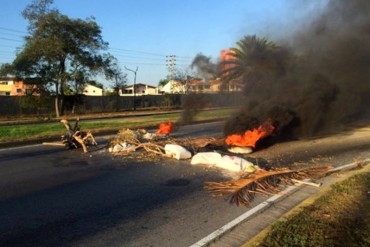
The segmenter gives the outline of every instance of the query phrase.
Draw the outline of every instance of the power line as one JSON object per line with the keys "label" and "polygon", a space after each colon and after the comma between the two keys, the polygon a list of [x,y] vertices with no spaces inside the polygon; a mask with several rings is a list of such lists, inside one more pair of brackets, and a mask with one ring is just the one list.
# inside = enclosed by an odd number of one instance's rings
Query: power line
{"label": "power line", "polygon": [[13,48],[17,48],[17,46],[12,46],[8,45],[0,44],[1,47]]}
{"label": "power line", "polygon": [[[171,80],[174,76],[174,74],[176,65],[181,66],[189,66],[191,61],[192,57],[184,56],[172,55],[166,56],[168,55],[145,51],[126,49],[114,47],[108,47],[108,50],[114,51],[113,54],[118,57],[126,58],[130,59],[129,61],[119,60],[120,63],[130,65],[153,66],[167,66],[169,70]],[[10,41],[20,43],[24,43],[24,40],[20,40],[6,37],[3,35],[9,35],[17,37],[23,37],[18,34],[30,34],[29,33],[22,31],[10,28],[0,27],[0,30],[17,33],[17,34],[8,33],[0,32],[1,35],[0,40]],[[6,47],[10,48],[19,49],[19,47],[15,46],[14,47],[7,45],[0,45],[2,47]],[[2,51],[2,58],[5,58],[4,53],[11,54],[11,51]],[[139,60],[146,61],[158,61],[158,63],[154,62],[134,62]],[[7,54],[6,59],[14,59],[9,57]],[[159,61],[164,61],[167,63],[159,63]],[[181,64],[176,64],[176,61],[181,62]]]}
{"label": "power line", "polygon": [[[159,59],[157,60],[163,59],[167,56],[164,54],[155,53],[146,51],[133,50],[129,49],[125,49],[114,47],[110,47],[107,49],[112,50],[133,53],[148,55],[148,57],[140,56],[135,56],[134,54],[126,55],[125,56],[133,58],[137,57],[138,58],[150,59],[154,60],[154,58],[150,58],[150,56],[161,57],[156,59]],[[21,31],[13,29],[8,28],[0,27],[0,30],[4,30],[17,33],[28,34],[28,33]],[[0,37],[1,40],[11,41],[18,42],[24,42],[24,40],[20,40],[11,38],[4,37]],[[192,59],[192,57],[184,56],[178,56],[177,54],[176,59],[182,60],[184,61]],[[19,37],[23,37],[18,35],[5,33],[0,32],[0,34],[5,35],[11,35]]]}
{"label": "power line", "polygon": [[155,53],[148,52],[142,51],[138,51],[126,49],[118,48],[111,47],[108,49],[115,50],[128,52],[132,52],[146,54],[155,56],[159,56],[164,57],[164,55]]}
{"label": "power line", "polygon": [[[131,52],[145,54],[155,56],[164,57],[167,55],[152,52],[135,50],[119,48],[115,47],[108,47],[108,49],[113,50],[121,51],[126,52]],[[29,35],[29,33],[27,32],[9,28],[1,27],[0,26],[0,30],[2,30],[19,33]],[[193,59],[193,57],[176,55],[177,59]],[[13,41],[22,42],[24,41],[8,39],[6,40]],[[10,35],[15,35],[13,34],[7,34]],[[2,38],[5,39],[7,38]]]}
{"label": "power line", "polygon": [[15,51],[12,51],[0,50],[0,53],[8,53],[15,54]]}
{"label": "power line", "polygon": [[[133,54],[129,54],[121,53],[114,52],[114,54],[118,54],[122,56],[131,57],[136,57],[140,58],[149,59],[156,60],[154,59],[161,60],[163,59],[167,56],[165,55],[159,55],[161,54],[147,52],[141,51],[128,50],[115,48],[110,50],[114,50],[126,52],[137,53],[139,54],[137,55]],[[175,56],[178,58],[184,61],[193,59],[191,58],[190,58]],[[139,55],[140,54],[146,55],[148,56],[143,56]]]}
{"label": "power line", "polygon": [[0,32],[0,35],[4,35],[13,36],[21,38],[25,37],[17,34],[8,33],[4,32]]}
{"label": "power line", "polygon": [[[125,52],[129,52],[145,54],[155,56],[165,57],[167,55],[163,54],[155,53],[151,52],[143,51],[134,50],[118,48],[114,47],[110,47],[107,49],[121,51]],[[187,59],[192,59],[192,57],[186,56],[181,56],[177,55],[178,58]]]}
{"label": "power line", "polygon": [[20,40],[11,39],[3,37],[0,37],[0,39],[4,40],[13,41],[20,42],[24,42]]}
{"label": "power line", "polygon": [[127,55],[119,54],[115,54],[115,56],[120,57],[128,58],[141,59],[150,60],[163,61],[163,58],[155,58],[147,57],[135,56]]}
{"label": "power line", "polygon": [[120,61],[120,63],[125,64],[129,64],[140,65],[144,65],[159,66],[164,66],[167,64],[153,63],[140,63],[130,62],[132,61],[128,62]]}
{"label": "power line", "polygon": [[26,34],[29,34],[26,32],[17,30],[8,28],[0,27],[0,30],[4,30],[14,32]]}

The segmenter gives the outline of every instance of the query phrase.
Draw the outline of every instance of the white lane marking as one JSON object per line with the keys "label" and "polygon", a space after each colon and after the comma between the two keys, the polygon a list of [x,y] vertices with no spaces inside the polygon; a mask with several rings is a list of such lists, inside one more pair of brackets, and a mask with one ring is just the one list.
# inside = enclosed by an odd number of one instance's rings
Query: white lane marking
{"label": "white lane marking", "polygon": [[6,151],[9,151],[23,149],[36,147],[43,146],[42,144],[30,144],[32,145],[27,145],[15,147],[2,148],[1,147],[0,152]]}
{"label": "white lane marking", "polygon": [[238,217],[210,234],[204,238],[189,247],[199,247],[208,245],[210,242],[216,239],[242,222],[253,215],[271,206],[276,201],[281,197],[287,195],[293,191],[301,185],[291,185],[293,186],[289,186],[284,190],[280,193],[269,198],[263,202],[254,207]]}
{"label": "white lane marking", "polygon": [[[271,197],[246,212],[210,234],[189,247],[200,247],[207,246],[210,242],[215,240],[221,236],[228,231],[232,229],[245,220],[255,214],[269,207],[276,201],[281,197],[288,195],[293,192],[304,184],[295,185],[289,186],[284,190],[278,194]],[[333,172],[357,166],[357,161],[352,163],[346,164],[332,169],[327,172]],[[361,162],[369,162],[370,159],[366,159]]]}

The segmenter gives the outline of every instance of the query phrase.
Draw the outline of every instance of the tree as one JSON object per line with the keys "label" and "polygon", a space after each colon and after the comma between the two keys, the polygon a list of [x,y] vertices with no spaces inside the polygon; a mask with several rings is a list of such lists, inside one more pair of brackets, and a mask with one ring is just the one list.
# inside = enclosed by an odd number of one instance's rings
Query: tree
{"label": "tree", "polygon": [[158,88],[163,88],[169,81],[169,79],[161,79],[158,83]]}
{"label": "tree", "polygon": [[104,85],[101,83],[94,80],[90,80],[86,83],[91,85],[94,86],[95,86],[99,88],[104,89]]}
{"label": "tree", "polygon": [[268,76],[272,74],[276,76],[285,72],[285,67],[289,54],[287,50],[278,46],[273,42],[269,41],[265,38],[259,38],[255,36],[246,36],[241,40],[237,42],[237,48],[231,48],[229,54],[233,59],[227,61],[223,61],[221,66],[225,69],[222,70],[223,79],[227,82],[234,80],[238,80],[244,83],[246,87],[251,87]]}
{"label": "tree", "polygon": [[[64,109],[63,101],[65,93],[66,85],[70,80],[76,83],[82,83],[87,81],[90,77],[109,70],[112,60],[112,56],[100,52],[107,49],[108,43],[104,42],[101,35],[101,30],[93,18],[84,20],[80,19],[72,19],[65,15],[61,14],[58,10],[49,8],[54,0],[35,0],[32,4],[28,5],[22,13],[24,18],[29,21],[29,34],[25,39],[25,43],[22,49],[17,55],[12,64],[13,69],[17,77],[23,78],[32,77],[38,77],[43,84],[55,85],[55,112],[57,117],[64,114]],[[61,108],[59,105],[61,100]]]}
{"label": "tree", "polygon": [[177,81],[184,83],[185,83],[187,79],[188,71],[182,70],[178,68],[176,68],[174,72],[174,80]]}
{"label": "tree", "polygon": [[112,81],[112,86],[114,90],[116,98],[115,107],[117,112],[119,108],[119,98],[120,94],[119,91],[124,89],[123,88],[127,83],[127,74],[122,72],[122,69],[119,67],[118,62],[115,58],[112,57],[108,60],[110,60],[110,65],[105,71],[106,78]]}
{"label": "tree", "polygon": [[122,90],[123,88],[127,83],[127,74],[125,73],[123,73],[122,69],[119,67],[118,62],[115,58],[112,57],[109,59],[111,64],[108,67],[105,71],[105,75],[108,80],[112,81],[111,87],[112,86],[116,94],[119,96],[119,90]]}

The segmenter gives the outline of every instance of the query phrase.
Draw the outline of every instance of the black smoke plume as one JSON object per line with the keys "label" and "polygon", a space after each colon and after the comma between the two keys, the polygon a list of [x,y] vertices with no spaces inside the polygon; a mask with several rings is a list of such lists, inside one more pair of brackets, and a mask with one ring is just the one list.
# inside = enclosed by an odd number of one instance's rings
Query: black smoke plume
{"label": "black smoke plume", "polygon": [[201,78],[206,81],[213,79],[214,79],[218,76],[219,72],[219,63],[216,63],[212,62],[210,57],[205,56],[202,54],[197,54],[195,58],[193,60],[191,66],[192,69],[195,69],[196,75],[196,76]]}
{"label": "black smoke plume", "polygon": [[[193,122],[194,118],[207,104],[204,95],[200,94],[189,93],[182,97],[182,104],[183,112],[181,116],[180,124],[189,124]],[[201,54],[197,54],[193,60],[191,66],[191,68],[195,70],[196,78],[201,79],[206,82],[210,80],[215,79],[219,74],[219,63],[212,62],[210,57],[205,56]],[[192,80],[189,77],[188,80]]]}
{"label": "black smoke plume", "polygon": [[292,44],[288,46],[281,45],[290,52],[282,54],[281,59],[282,63],[278,73],[272,68],[262,66],[260,71],[256,69],[249,77],[244,79],[245,95],[243,110],[239,112],[225,124],[224,133],[228,135],[234,133],[242,133],[247,129],[255,128],[268,118],[272,119],[277,128],[276,137],[297,138],[331,133],[340,129],[350,123],[367,118],[370,114],[370,0],[331,0],[326,8],[312,23],[306,24],[299,32],[289,37],[294,39],[283,43]]}

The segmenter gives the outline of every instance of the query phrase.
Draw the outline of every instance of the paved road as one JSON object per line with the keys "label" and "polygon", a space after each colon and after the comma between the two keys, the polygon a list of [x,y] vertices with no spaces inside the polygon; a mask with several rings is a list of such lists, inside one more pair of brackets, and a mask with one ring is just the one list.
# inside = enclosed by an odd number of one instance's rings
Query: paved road
{"label": "paved road", "polygon": [[[190,166],[188,161],[173,161],[159,159],[152,162],[145,161],[137,162],[121,157],[113,157],[104,149],[104,140],[99,139],[102,145],[88,154],[82,154],[81,150],[67,151],[57,147],[42,146],[38,145],[0,151],[0,246],[175,246],[188,246],[219,226],[232,219],[247,209],[231,207],[221,199],[216,200],[202,189],[204,181],[223,179],[217,171],[203,168]],[[189,126],[179,131],[177,136],[200,135],[209,135],[219,132],[220,122],[203,125]]]}
{"label": "paved road", "polygon": [[[173,161],[161,159],[149,160],[144,159],[139,162],[123,157],[114,157],[105,150],[106,139],[99,139],[100,145],[87,154],[82,154],[80,150],[66,151],[59,147],[33,146],[0,150],[0,246],[189,246],[248,210],[247,208],[230,205],[221,198],[213,198],[202,189],[204,181],[217,181],[225,179],[219,171],[198,166],[191,166],[188,161]],[[278,144],[255,153],[251,157],[263,157],[273,164],[284,165],[310,161],[315,162],[330,162],[337,165],[357,157],[369,155],[370,131],[365,130],[324,138]],[[210,123],[206,124],[183,127],[175,134],[179,136],[202,135],[219,135],[223,123]],[[251,207],[265,200],[263,197],[257,197]]]}

